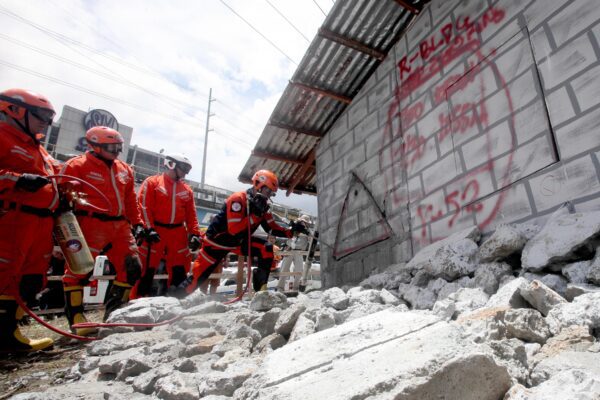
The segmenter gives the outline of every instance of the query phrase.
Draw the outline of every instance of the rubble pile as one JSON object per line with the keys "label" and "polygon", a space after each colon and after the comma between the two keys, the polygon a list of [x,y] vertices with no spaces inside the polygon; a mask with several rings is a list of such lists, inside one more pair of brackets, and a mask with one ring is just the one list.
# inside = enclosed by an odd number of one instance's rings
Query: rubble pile
{"label": "rubble pile", "polygon": [[186,317],[174,323],[149,330],[118,329],[102,331],[104,339],[87,345],[87,355],[62,376],[61,383],[41,393],[18,394],[13,399],[135,399],[156,398],[172,400],[279,399],[450,399],[504,400],[600,399],[600,275],[600,213],[570,214],[561,208],[542,228],[531,225],[502,225],[483,242],[476,227],[455,234],[420,251],[409,263],[385,268],[354,287],[310,292],[291,299],[278,292],[258,292],[250,303],[222,304],[198,292],[182,301],[161,297],[137,300],[111,317],[111,321],[160,322],[181,314]]}

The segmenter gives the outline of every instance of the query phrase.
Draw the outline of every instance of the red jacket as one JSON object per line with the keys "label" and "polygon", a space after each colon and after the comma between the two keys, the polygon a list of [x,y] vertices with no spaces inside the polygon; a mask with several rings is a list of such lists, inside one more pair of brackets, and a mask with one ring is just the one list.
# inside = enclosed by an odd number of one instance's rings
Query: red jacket
{"label": "red jacket", "polygon": [[[111,202],[112,208],[106,214],[113,216],[125,216],[132,225],[143,224],[139,210],[134,189],[134,177],[132,168],[127,164],[119,160],[113,160],[110,170],[106,162],[89,152],[66,161],[60,173],[77,177],[90,183],[102,192]],[[100,208],[109,208],[101,196],[95,191],[82,185],[82,190],[88,195],[87,201]],[[92,212],[98,212],[90,207],[84,206],[76,206],[77,210]]]}
{"label": "red jacket", "polygon": [[142,184],[138,194],[138,202],[146,228],[154,228],[156,222],[163,224],[177,225],[185,223],[189,234],[200,235],[199,223],[198,223],[193,191],[189,186],[182,181],[176,181],[172,179],[166,174],[161,174],[148,177]]}
{"label": "red jacket", "polygon": [[[46,208],[54,211],[58,205],[58,193],[55,180],[34,193],[15,189],[15,183],[24,172],[46,176],[55,174],[60,169],[60,164],[50,156],[42,146],[17,128],[5,122],[0,122],[0,200],[38,208]],[[7,208],[5,204],[2,208]]]}
{"label": "red jacket", "polygon": [[[206,235],[207,239],[218,245],[227,246],[238,246],[242,240],[247,238],[248,223],[247,202],[247,192],[236,192],[227,199],[222,209],[214,218],[207,230]],[[260,224],[266,232],[281,237],[292,237],[292,233],[290,229],[285,228],[276,223],[271,213],[268,211],[260,217],[250,213],[250,229],[252,234]]]}

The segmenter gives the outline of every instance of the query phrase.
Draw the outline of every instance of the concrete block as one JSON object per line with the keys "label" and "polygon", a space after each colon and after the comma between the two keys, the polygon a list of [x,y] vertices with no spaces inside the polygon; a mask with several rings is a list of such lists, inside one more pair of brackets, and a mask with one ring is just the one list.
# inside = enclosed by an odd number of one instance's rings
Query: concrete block
{"label": "concrete block", "polygon": [[412,136],[406,140],[416,143],[415,148],[405,154],[401,153],[397,155],[395,162],[400,163],[406,166],[408,176],[411,177],[418,173],[438,160],[437,145],[435,135],[431,135],[425,138],[419,135],[420,136]]}
{"label": "concrete block", "polygon": [[[543,99],[538,99],[529,106],[518,111],[514,117],[514,123],[516,134],[516,144],[522,144],[529,141],[536,136],[549,129],[546,113],[546,106]],[[573,109],[567,105],[563,108],[567,110]],[[562,88],[554,92],[561,92],[565,89]],[[510,131],[507,131],[505,134],[510,137]],[[556,102],[560,97],[556,97],[553,101]],[[548,102],[550,97],[545,97]],[[562,107],[557,104],[557,108]],[[551,103],[549,106],[552,107]]]}
{"label": "concrete block", "polygon": [[419,14],[416,20],[410,30],[406,33],[407,41],[407,46],[411,54],[415,51],[418,51],[418,46],[420,42],[428,37],[432,32],[432,27],[431,14],[429,8],[425,7],[422,13]]}
{"label": "concrete block", "polygon": [[363,143],[360,143],[353,149],[347,152],[343,158],[343,168],[345,172],[349,172],[353,170],[357,166],[365,161],[365,147]]}
{"label": "concrete block", "polygon": [[322,173],[325,185],[330,185],[342,176],[342,159],[334,162],[327,168]]}
{"label": "concrete block", "polygon": [[496,226],[513,222],[531,215],[532,211],[531,205],[524,184],[516,184],[485,199],[477,204],[481,204],[481,209],[475,216],[477,225],[481,228],[484,233],[494,230]]}
{"label": "concrete block", "polygon": [[471,170],[478,166],[482,165],[499,156],[511,150],[517,144],[513,142],[508,121],[504,121],[468,142],[462,145],[461,151],[467,170]]}
{"label": "concrete block", "polygon": [[[567,81],[572,77],[585,69],[597,60],[593,47],[587,35],[583,34],[565,46],[550,54],[546,60],[542,61],[539,65],[539,70],[543,79],[545,89],[549,90],[562,83]],[[578,8],[576,7],[566,7],[569,8]]]}
{"label": "concrete block", "polygon": [[335,143],[336,141],[350,130],[348,126],[348,117],[347,113],[343,113],[336,121],[333,126],[329,131],[327,135],[328,139],[331,144]]}
{"label": "concrete block", "polygon": [[437,26],[442,25],[441,21],[449,16],[449,13],[456,7],[456,3],[445,1],[437,1],[429,3],[429,7],[431,11],[432,17],[433,26]]}
{"label": "concrete block", "polygon": [[319,175],[323,173],[326,168],[330,166],[333,162],[333,152],[331,148],[322,151],[321,154],[316,157],[316,164],[317,174]]}
{"label": "concrete block", "polygon": [[[571,100],[565,87],[561,87],[545,97],[548,105],[548,112],[550,120],[553,126],[559,125],[565,121],[574,117],[575,113]],[[594,81],[591,86],[596,85],[596,89],[600,89],[600,80],[596,79],[593,79]],[[585,89],[581,90],[582,97],[586,97]],[[597,68],[595,73],[600,73]],[[572,87],[575,85],[572,81]],[[580,109],[582,104],[580,100]],[[597,100],[593,100],[594,103]]]}
{"label": "concrete block", "polygon": [[569,159],[577,155],[588,151],[600,145],[600,108],[593,111],[582,116],[571,123],[556,130],[556,135],[560,154],[563,159]]}
{"label": "concrete block", "polygon": [[581,111],[584,112],[600,103],[597,94],[600,89],[600,78],[598,75],[600,72],[600,67],[596,65],[571,81],[571,86],[574,92]]}
{"label": "concrete block", "polygon": [[376,110],[369,113],[354,129],[354,143],[359,144],[364,143],[367,137],[377,131],[379,127],[378,113]]}
{"label": "concrete block", "polygon": [[356,168],[358,175],[366,182],[375,176],[379,175],[381,172],[379,166],[379,158],[375,156],[368,159]]}
{"label": "concrete block", "polygon": [[537,139],[525,145],[518,147],[514,152],[494,161],[493,168],[499,190],[500,189],[517,180],[526,177],[532,173],[550,165],[556,161],[553,149],[550,143],[550,138],[546,135],[542,135]]}
{"label": "concrete block", "polygon": [[600,19],[600,10],[598,10],[598,4],[593,0],[578,1],[576,5],[572,4],[563,5],[562,10],[548,21],[548,25],[551,31],[557,46],[561,46],[567,41],[581,33],[585,32]]}
{"label": "concrete block", "polygon": [[446,182],[450,181],[454,177],[458,175],[462,171],[462,167],[456,164],[455,154],[450,154],[434,163],[434,164],[423,171],[423,178],[425,193],[428,194],[440,187]]}
{"label": "concrete block", "polygon": [[570,200],[575,200],[581,197],[594,194],[600,191],[600,184],[595,166],[592,161],[591,156],[588,155],[565,164],[559,168],[555,168],[530,180],[531,188],[536,207],[539,212],[546,210]]}
{"label": "concrete block", "polygon": [[547,0],[545,1],[534,1],[524,10],[523,14],[526,20],[527,26],[532,30],[537,27],[546,20],[554,14],[565,6],[565,0]]}
{"label": "concrete block", "polygon": [[339,233],[338,237],[344,238],[350,236],[355,233],[359,231],[358,216],[358,211],[355,214],[342,216],[340,223]]}
{"label": "concrete block", "polygon": [[[392,86],[392,80],[393,72],[392,70],[395,65],[393,57],[388,56],[384,62],[388,63],[386,67],[390,68],[389,72],[385,73],[379,81],[372,88],[367,95],[368,112],[371,113],[375,112],[387,102],[393,95]],[[381,65],[377,71],[381,70]],[[375,78],[376,74],[371,77]],[[383,75],[383,72],[379,73]]]}
{"label": "concrete block", "polygon": [[367,98],[368,97],[364,96],[359,99],[355,99],[349,107],[346,112],[348,116],[348,128],[352,129],[367,116],[368,106],[367,102]]}
{"label": "concrete block", "polygon": [[422,199],[424,195],[424,191],[421,183],[421,179],[419,174],[408,181],[408,192],[409,200],[414,203]]}
{"label": "concrete block", "polygon": [[390,138],[386,135],[384,125],[372,133],[365,138],[364,142],[366,150],[366,155],[367,159],[368,159],[378,154],[382,151],[387,142],[389,145]]}
{"label": "concrete block", "polygon": [[354,146],[354,138],[353,131],[348,131],[342,136],[332,145],[333,153],[333,159],[336,161],[341,159],[345,157],[347,152]]}

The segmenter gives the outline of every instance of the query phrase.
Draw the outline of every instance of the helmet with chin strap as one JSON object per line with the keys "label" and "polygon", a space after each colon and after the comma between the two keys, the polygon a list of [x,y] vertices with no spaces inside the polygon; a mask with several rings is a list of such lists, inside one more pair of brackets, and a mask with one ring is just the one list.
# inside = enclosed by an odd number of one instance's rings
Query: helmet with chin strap
{"label": "helmet with chin strap", "polygon": [[273,194],[277,192],[278,188],[278,179],[276,175],[272,172],[268,170],[260,170],[256,172],[252,178],[253,187],[260,192],[261,189],[266,186],[271,190]]}
{"label": "helmet with chin strap", "polygon": [[32,132],[29,123],[28,114],[50,126],[56,113],[54,107],[46,97],[42,95],[23,89],[15,88],[0,92],[0,111],[13,119],[24,132],[35,139],[36,134],[43,132]]}
{"label": "helmet with chin strap", "polygon": [[[102,154],[102,150],[107,150],[108,145],[123,145],[124,140],[120,133],[114,129],[102,126],[96,126],[89,129],[86,133],[85,137],[89,145],[97,155]],[[117,154],[121,152],[123,146],[116,146],[116,148],[108,152],[110,153]]]}

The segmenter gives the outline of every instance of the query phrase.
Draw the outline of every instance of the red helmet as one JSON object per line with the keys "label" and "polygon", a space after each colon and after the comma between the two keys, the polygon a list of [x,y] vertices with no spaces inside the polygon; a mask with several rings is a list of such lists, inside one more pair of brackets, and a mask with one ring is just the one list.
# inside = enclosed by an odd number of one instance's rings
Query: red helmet
{"label": "red helmet", "polygon": [[0,93],[0,111],[17,120],[25,118],[27,110],[36,118],[49,124],[51,124],[55,114],[55,110],[53,106],[45,96],[22,89],[15,88],[6,90]]}
{"label": "red helmet", "polygon": [[123,138],[119,132],[111,128],[106,127],[102,126],[96,126],[89,129],[86,133],[85,137],[89,144],[93,146],[99,145],[110,144],[120,144],[124,143]]}
{"label": "red helmet", "polygon": [[253,176],[252,181],[254,188],[259,192],[264,186],[268,187],[274,194],[278,189],[278,179],[276,175],[272,172],[268,170],[259,170]]}

